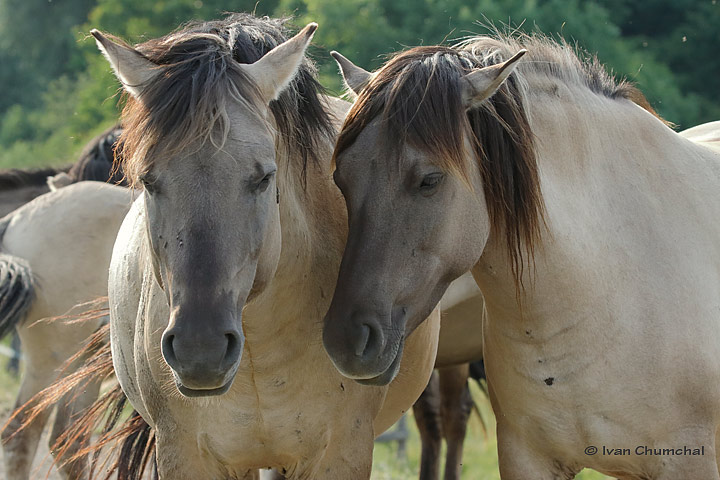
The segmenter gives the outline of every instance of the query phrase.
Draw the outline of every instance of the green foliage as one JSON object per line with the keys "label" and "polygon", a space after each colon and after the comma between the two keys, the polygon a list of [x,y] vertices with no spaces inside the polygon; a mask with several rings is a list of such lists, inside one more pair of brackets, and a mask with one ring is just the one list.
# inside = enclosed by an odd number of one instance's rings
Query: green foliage
{"label": "green foliage", "polygon": [[91,28],[101,29],[135,43],[167,33],[186,21],[219,18],[227,8],[270,15],[293,15],[298,28],[311,20],[320,24],[312,53],[319,63],[321,80],[333,93],[341,93],[340,77],[328,51],[336,49],[367,69],[380,67],[386,55],[406,47],[424,44],[448,43],[506,25],[528,32],[537,31],[567,39],[599,57],[615,74],[634,80],[661,114],[683,128],[720,118],[720,103],[715,92],[720,74],[720,37],[716,31],[720,21],[720,6],[717,0],[519,0],[343,0],[241,0],[230,5],[221,0],[0,0],[0,87],[0,167],[71,162],[88,138],[118,119],[118,84],[88,33]]}

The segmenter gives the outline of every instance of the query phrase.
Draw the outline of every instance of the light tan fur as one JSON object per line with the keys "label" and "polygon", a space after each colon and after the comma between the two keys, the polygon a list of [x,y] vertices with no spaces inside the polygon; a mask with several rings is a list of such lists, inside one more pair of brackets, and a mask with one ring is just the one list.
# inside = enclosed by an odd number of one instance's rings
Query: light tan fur
{"label": "light tan fur", "polygon": [[[133,405],[156,431],[159,474],[162,480],[251,478],[259,468],[273,467],[290,479],[367,479],[370,475],[373,439],[410,407],[426,385],[434,360],[440,316],[437,312],[409,340],[398,377],[389,387],[364,386],[344,378],[335,369],[321,346],[322,319],[331,297],[346,234],[346,216],[341,196],[333,184],[330,169],[331,141],[323,142],[318,156],[324,161],[307,163],[306,186],[301,185],[302,166],[277,142],[278,151],[269,157],[277,162],[278,171],[271,186],[270,225],[260,249],[252,294],[242,310],[243,353],[230,390],[221,396],[198,398],[181,396],[161,350],[161,338],[171,315],[166,294],[158,281],[167,281],[164,267],[154,267],[147,234],[153,228],[145,207],[156,201],[146,196],[137,201],[121,227],[112,260],[109,289],[113,359],[120,382]],[[268,154],[265,150],[252,151],[256,157],[241,154],[251,138],[256,146],[266,141],[269,131],[244,105],[227,105],[231,122],[229,140],[222,151],[235,150],[237,171],[254,166],[249,160]],[[213,155],[201,155],[170,165],[167,159],[158,159],[152,171],[176,179],[211,160],[214,169],[222,168],[223,155],[218,151]],[[328,107],[337,113],[337,124],[342,120],[348,104],[335,99],[327,99]],[[275,180],[281,201],[275,206]],[[275,85],[287,84],[280,78]],[[259,91],[269,91],[260,84]]]}
{"label": "light tan fur", "polygon": [[[390,61],[359,96],[359,104],[369,105],[347,129],[358,135],[349,136],[337,158],[337,175],[351,211],[350,232],[371,232],[385,243],[381,252],[364,233],[348,244],[327,323],[343,321],[343,312],[365,308],[365,303],[400,302],[419,311],[436,300],[427,294],[443,286],[436,278],[453,278],[470,269],[485,297],[484,350],[491,400],[496,414],[500,473],[503,480],[567,480],[586,467],[626,480],[669,480],[720,479],[717,460],[720,426],[720,156],[704,144],[693,142],[669,129],[631,86],[611,80],[596,62],[582,63],[570,47],[541,38],[480,38],[469,40],[462,51],[428,47],[415,49]],[[540,229],[521,246],[533,255],[514,265],[504,231],[490,224],[485,188],[477,150],[467,140],[464,159],[471,189],[430,149],[416,143],[395,148],[402,162],[378,139],[388,141],[381,118],[367,118],[375,105],[366,92],[383,93],[378,85],[396,85],[382,73],[402,70],[393,62],[425,53],[443,69],[464,55],[488,69],[510,57],[522,46],[530,50],[496,103],[492,98],[483,106],[492,112],[482,119],[488,121],[502,102],[517,101],[512,125],[499,128],[515,140],[521,129],[532,142],[517,148],[532,148],[531,156],[485,158],[489,161],[537,164],[538,184],[525,187],[541,191],[542,206],[529,217]],[[424,196],[412,196],[396,185],[424,185],[426,172],[446,175]],[[387,228],[384,222],[390,203],[395,214],[408,220],[404,231]],[[396,291],[374,289],[371,279],[386,276],[397,282]],[[681,449],[681,453],[637,454],[641,448]],[[493,132],[477,123],[478,143]],[[527,205],[520,203],[510,213],[527,215]],[[421,319],[418,315],[407,320],[406,333]],[[400,109],[421,110],[396,98]],[[696,449],[703,454],[682,454],[682,448]],[[351,269],[362,256],[362,268]],[[353,296],[348,284],[363,294]],[[617,449],[628,449],[628,454],[613,454]]]}
{"label": "light tan fur", "polygon": [[[720,414],[720,363],[717,273],[719,269],[720,157],[676,135],[655,118],[632,103],[586,96],[574,89],[564,87],[557,102],[539,90],[530,97],[532,129],[537,136],[548,227],[540,251],[536,254],[534,276],[523,315],[508,295],[511,278],[502,265],[501,252],[491,240],[473,272],[487,300],[488,316],[484,331],[487,372],[497,419],[502,478],[569,478],[584,466],[623,478],[678,479],[719,478],[715,456]],[[658,448],[705,447],[705,456],[635,456],[635,448],[645,445]],[[633,456],[602,455],[603,448],[629,448]],[[584,448],[595,445],[601,453],[587,456]]]}
{"label": "light tan fur", "polygon": [[[100,321],[70,324],[61,320],[47,320],[72,312],[74,306],[107,295],[107,274],[113,242],[121,222],[130,207],[133,194],[127,189],[98,182],[80,182],[40,196],[12,213],[2,243],[2,252],[24,259],[30,266],[36,282],[34,301],[18,329],[25,357],[25,367],[20,390],[14,406],[20,407],[56,379],[65,361],[75,354],[83,343],[98,326]],[[26,428],[15,434],[24,417],[21,412],[2,433],[7,480],[28,480],[38,474],[30,469],[49,411]],[[100,385],[91,384],[82,392],[71,392],[59,407],[50,441],[50,446],[71,420],[71,415],[96,399]],[[60,469],[65,478],[81,479],[83,465],[82,461]],[[77,366],[73,366],[62,373],[69,374]]]}

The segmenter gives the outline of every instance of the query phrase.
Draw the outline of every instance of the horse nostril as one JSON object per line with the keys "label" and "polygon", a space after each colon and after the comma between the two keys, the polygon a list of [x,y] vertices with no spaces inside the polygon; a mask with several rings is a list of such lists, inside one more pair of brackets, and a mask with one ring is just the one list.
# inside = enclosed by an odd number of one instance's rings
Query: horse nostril
{"label": "horse nostril", "polygon": [[358,339],[357,339],[355,352],[356,356],[360,357],[364,356],[367,349],[371,334],[371,328],[366,324],[362,324],[360,334]]}
{"label": "horse nostril", "polygon": [[355,352],[358,357],[365,358],[372,358],[380,354],[383,348],[383,337],[382,332],[378,330],[377,326],[371,324],[363,323],[360,328],[361,328],[360,333],[355,346]]}
{"label": "horse nostril", "polygon": [[237,360],[241,352],[242,345],[238,334],[234,332],[230,332],[225,334],[227,340],[227,344],[224,358],[223,359],[223,365],[230,365],[234,364]]}
{"label": "horse nostril", "polygon": [[174,368],[177,364],[177,359],[174,350],[173,344],[175,336],[166,334],[162,339],[161,350],[164,357],[166,361],[170,366]]}

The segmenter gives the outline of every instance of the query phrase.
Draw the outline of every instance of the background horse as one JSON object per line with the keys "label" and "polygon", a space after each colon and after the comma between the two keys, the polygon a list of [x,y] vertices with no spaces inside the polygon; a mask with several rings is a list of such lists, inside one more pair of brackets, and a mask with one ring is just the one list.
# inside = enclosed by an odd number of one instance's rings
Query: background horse
{"label": "background horse", "polygon": [[[58,168],[50,167],[35,169],[12,169],[0,171],[0,217],[4,216],[40,195],[74,182],[89,180],[107,182],[119,185],[126,185],[121,170],[113,168],[113,158],[115,146],[121,132],[119,125],[114,125],[103,132],[90,141],[83,150],[77,162],[72,165]],[[19,338],[15,332],[11,347],[15,353],[8,364],[8,370],[14,373],[19,373],[20,347]]]}
{"label": "background horse", "polygon": [[50,191],[48,184],[48,178],[67,171],[71,167],[63,167],[59,168],[47,167],[49,168],[30,169],[26,170],[18,169],[12,169],[0,171],[0,217],[4,216],[38,196]]}
{"label": "background horse", "polygon": [[[97,136],[83,149],[78,160],[73,165],[56,168],[52,167],[25,170],[19,169],[0,170],[0,217],[4,216],[38,196],[50,191],[48,179],[61,173],[64,184],[87,180],[95,180],[120,185],[126,185],[121,170],[113,171],[113,154],[116,142],[121,132],[119,125],[114,125]],[[56,183],[59,179],[50,182]]]}
{"label": "background horse", "polygon": [[[479,37],[459,48],[419,47],[397,55],[373,76],[340,58],[349,86],[361,92],[347,119],[336,148],[336,178],[349,206],[350,232],[332,305],[325,320],[324,343],[336,366],[351,378],[363,378],[385,370],[397,343],[416,328],[452,279],[471,269],[486,299],[485,362],[497,426],[500,469],[503,479],[570,479],[584,466],[621,478],[676,479],[719,479],[716,438],[720,413],[720,354],[718,350],[720,271],[720,155],[675,133],[656,117],[640,92],[626,83],[613,81],[596,61],[581,62],[570,47],[538,37]],[[358,317],[375,326],[366,355],[351,358]],[[527,49],[528,61],[518,62]]]}
{"label": "background horse", "polygon": [[[100,324],[100,320],[81,323],[70,323],[48,319],[70,313],[75,306],[107,295],[107,274],[113,242],[121,222],[130,207],[133,194],[131,190],[98,182],[81,182],[38,197],[1,220],[0,265],[2,269],[2,308],[0,312],[0,336],[17,327],[25,351],[25,369],[16,403],[19,412],[2,432],[7,480],[28,480],[41,433],[50,412],[46,412],[24,429],[18,430],[26,417],[28,400],[52,382],[60,373],[60,367],[77,352],[82,344]],[[58,404],[58,410],[50,441],[51,445],[72,420],[73,414],[84,408],[97,398],[99,384],[91,384],[79,391],[70,391]],[[84,461],[62,467],[66,476],[80,479]],[[61,374],[70,374],[77,365],[64,369]]]}
{"label": "background horse", "polygon": [[316,27],[313,23],[287,42],[281,21],[234,14],[225,20],[194,25],[133,49],[94,31],[98,44],[131,96],[123,116],[124,171],[145,189],[121,226],[111,264],[109,288],[113,358],[118,379],[132,404],[154,428],[160,478],[253,478],[260,467],[274,467],[289,478],[369,478],[374,438],[409,408],[427,383],[434,359],[439,321],[438,314],[408,340],[404,358],[393,369],[402,373],[388,389],[384,378],[367,379],[366,386],[346,382],[330,363],[321,345],[321,318],[328,305],[346,231],[344,208],[329,172],[332,141],[347,104],[322,96],[304,52]]}

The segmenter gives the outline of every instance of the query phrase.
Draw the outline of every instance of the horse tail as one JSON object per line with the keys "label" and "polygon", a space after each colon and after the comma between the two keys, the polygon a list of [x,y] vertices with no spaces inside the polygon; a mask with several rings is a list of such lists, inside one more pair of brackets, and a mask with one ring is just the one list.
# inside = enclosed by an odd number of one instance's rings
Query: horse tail
{"label": "horse tail", "polygon": [[[152,429],[135,410],[127,416],[127,399],[115,377],[111,354],[109,324],[105,324],[92,335],[83,348],[65,363],[66,368],[84,359],[82,366],[72,373],[60,378],[25,404],[31,406],[21,428],[25,428],[42,412],[53,408],[56,403],[70,392],[81,392],[84,386],[92,382],[112,380],[111,388],[77,416],[72,423],[57,439],[52,448],[55,457],[54,464],[59,464],[90,458],[88,479],[141,480],[151,464],[157,479],[157,469],[155,459],[155,437]],[[107,308],[95,308],[76,318],[72,322],[96,319],[109,313]],[[77,444],[88,445],[70,456],[69,449]],[[24,406],[14,412],[13,416],[22,410]],[[99,431],[99,438],[91,438]],[[100,455],[106,448],[110,451]]]}
{"label": "horse tail", "polygon": [[487,380],[484,362],[482,359],[478,361],[470,362],[469,367],[469,377],[475,380],[482,391],[488,396],[487,385]]}
{"label": "horse tail", "polygon": [[[489,395],[487,387],[487,381],[484,363],[483,359],[474,362],[470,362],[469,367],[469,378],[474,379],[485,396],[488,397]],[[472,399],[472,411],[476,413],[481,423],[484,435],[487,439],[488,428],[487,423],[483,415],[474,399]]]}
{"label": "horse tail", "polygon": [[[133,409],[129,416],[126,413],[127,399],[115,377],[113,378],[114,386],[84,411],[68,430],[59,437],[54,448],[59,450],[58,459],[64,457],[62,448],[78,441],[85,441],[89,446],[79,451],[67,461],[73,461],[87,456],[91,457],[89,478],[94,480],[96,471],[103,472],[102,480],[141,480],[150,466],[153,470],[153,478],[158,479],[157,466],[155,459],[155,434],[149,424]],[[109,324],[98,329],[94,342],[96,347],[88,346],[89,359],[78,372],[79,377],[90,375],[92,379],[114,377],[109,337]],[[90,436],[98,430],[102,433],[90,444]],[[99,455],[107,446],[111,449],[110,455]]]}
{"label": "horse tail", "polygon": [[157,480],[158,476],[157,464],[155,454],[155,435],[152,429],[136,411],[133,412],[127,424],[125,437],[122,441],[118,459],[116,463],[117,473],[117,480],[138,480],[142,478],[150,462],[152,462],[153,474],[153,478]]}
{"label": "horse tail", "polygon": [[[149,466],[153,471],[153,478],[158,479],[157,465],[155,457],[155,437],[153,429],[134,409],[126,416],[127,399],[117,382],[111,389],[88,408],[69,429],[64,432],[53,447],[57,451],[56,462],[65,457],[63,449],[77,441],[86,441],[87,447],[79,451],[66,461],[73,461],[90,456],[89,479],[96,479],[96,472],[102,472],[102,480],[140,480],[144,478]],[[90,443],[90,436],[99,429],[101,433],[98,438]],[[100,454],[107,446],[111,450],[105,455]]]}
{"label": "horse tail", "polygon": [[[24,259],[0,252],[0,340],[11,331],[23,320],[35,297],[35,283],[30,266]],[[5,217],[0,222],[0,240],[2,239],[10,221],[10,217]]]}

